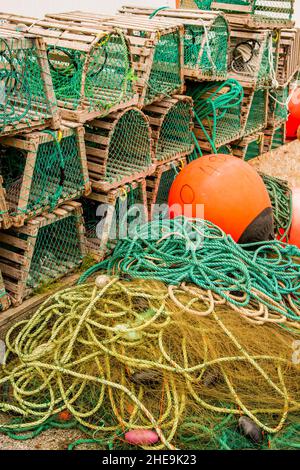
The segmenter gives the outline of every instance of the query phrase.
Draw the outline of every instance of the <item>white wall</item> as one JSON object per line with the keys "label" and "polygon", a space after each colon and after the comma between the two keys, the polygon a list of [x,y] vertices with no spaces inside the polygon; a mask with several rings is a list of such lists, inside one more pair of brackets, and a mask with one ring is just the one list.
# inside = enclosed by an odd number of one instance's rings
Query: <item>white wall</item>
{"label": "white wall", "polygon": [[[47,12],[59,12],[71,10],[81,10],[94,12],[115,13],[118,8],[123,4],[134,4],[146,6],[150,6],[154,8],[164,5],[175,6],[175,0],[0,0],[0,11],[24,14],[30,16],[41,17]],[[298,26],[300,27],[300,0],[295,0],[295,18]]]}

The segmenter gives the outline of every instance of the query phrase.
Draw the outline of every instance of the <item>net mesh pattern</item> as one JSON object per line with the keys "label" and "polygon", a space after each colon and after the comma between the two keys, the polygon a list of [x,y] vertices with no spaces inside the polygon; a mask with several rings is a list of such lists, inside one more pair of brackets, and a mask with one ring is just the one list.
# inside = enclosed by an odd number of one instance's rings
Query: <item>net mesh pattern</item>
{"label": "net mesh pattern", "polygon": [[180,47],[180,39],[179,32],[173,32],[161,36],[156,45],[154,55],[152,67],[149,78],[145,100],[145,105],[153,102],[157,98],[161,96],[167,96],[171,95],[175,92],[180,90],[182,85],[181,78]]}
{"label": "net mesh pattern", "polygon": [[284,145],[285,141],[284,130],[284,126],[281,126],[275,130],[273,135],[271,149],[274,150],[279,147],[283,145]]}
{"label": "net mesh pattern", "polygon": [[6,199],[9,205],[9,209],[12,216],[34,214],[48,207],[54,209],[58,202],[69,200],[79,196],[84,192],[86,182],[84,179],[82,168],[81,159],[78,148],[78,137],[75,134],[62,138],[59,144],[55,137],[50,140],[42,136],[37,150],[36,155],[32,162],[27,163],[28,156],[27,152],[16,148],[4,146],[0,147],[0,171],[3,177],[3,184],[6,191]]}
{"label": "net mesh pattern", "polygon": [[0,133],[5,132],[7,126],[17,127],[20,122],[25,123],[29,128],[38,121],[43,124],[47,119],[52,118],[52,110],[56,103],[51,103],[47,97],[45,83],[41,66],[42,53],[37,47],[34,41],[30,39],[10,39],[2,37],[0,32]]}
{"label": "net mesh pattern", "polygon": [[247,121],[244,133],[245,135],[249,135],[260,130],[264,128],[266,124],[266,110],[265,106],[266,100],[266,91],[262,90],[255,90]]}
{"label": "net mesh pattern", "polygon": [[[60,106],[70,109],[76,110],[84,106],[90,110],[108,110],[115,105],[132,98],[134,94],[133,89],[133,83],[131,73],[131,65],[126,41],[121,34],[112,33],[108,35],[95,46],[89,54],[77,50],[60,47],[48,47],[48,56],[55,93]],[[84,96],[82,96],[82,87],[84,87]]]}
{"label": "net mesh pattern", "polygon": [[206,38],[204,28],[203,26],[187,25],[185,27],[184,44],[184,64],[186,68],[195,70],[199,69],[203,74],[209,78],[213,75],[226,78],[227,74],[228,35],[228,29],[227,24],[224,18],[218,17],[207,31],[207,41]]}
{"label": "net mesh pattern", "polygon": [[271,90],[269,94],[269,108],[270,112],[273,117],[273,122],[285,122],[288,117],[288,111],[287,102],[289,91],[287,86],[283,88],[279,88],[275,90]]}

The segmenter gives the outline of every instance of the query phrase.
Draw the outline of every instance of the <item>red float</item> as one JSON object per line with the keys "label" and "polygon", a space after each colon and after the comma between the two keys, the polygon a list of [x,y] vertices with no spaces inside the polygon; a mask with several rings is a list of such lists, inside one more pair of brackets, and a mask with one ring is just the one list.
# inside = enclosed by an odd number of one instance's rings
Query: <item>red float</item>
{"label": "red float", "polygon": [[300,118],[297,118],[290,114],[286,123],[286,138],[292,140],[297,138],[297,132],[298,128],[300,125]]}
{"label": "red float", "polygon": [[292,223],[289,236],[289,243],[295,245],[299,248],[300,248],[300,188],[294,188],[292,194],[292,204],[293,202],[292,208],[293,206],[292,212],[293,210],[292,217]]}
{"label": "red float", "polygon": [[296,88],[292,93],[288,106],[288,108],[290,112],[295,118],[300,119],[300,88]]}

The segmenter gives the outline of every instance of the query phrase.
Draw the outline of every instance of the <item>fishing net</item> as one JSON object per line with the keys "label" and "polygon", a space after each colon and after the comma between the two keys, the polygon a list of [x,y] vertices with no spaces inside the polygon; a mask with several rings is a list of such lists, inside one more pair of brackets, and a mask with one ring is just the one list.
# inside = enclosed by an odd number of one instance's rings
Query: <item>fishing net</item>
{"label": "fishing net", "polygon": [[288,87],[273,89],[269,91],[269,115],[268,122],[273,125],[279,123],[283,123],[287,121],[288,115],[288,107],[287,105],[289,92]]}
{"label": "fishing net", "polygon": [[[13,326],[6,337],[7,355],[0,377],[1,393],[0,410],[6,413],[14,413],[15,418],[2,424],[0,430],[15,438],[26,438],[26,431],[31,431],[31,437],[45,426],[59,426],[58,414],[67,410],[73,421],[90,433],[101,448],[128,448],[125,431],[154,430],[160,441],[150,449],[197,449],[260,447],[266,446],[269,441],[285,446],[299,446],[299,418],[297,414],[300,406],[299,367],[294,346],[295,336],[270,324],[264,327],[250,325],[246,320],[226,306],[219,296],[191,285],[167,287],[159,281],[123,280],[101,276],[95,283],[69,288],[50,297],[29,320]],[[251,422],[251,431],[247,438],[237,429],[246,422]]]}
{"label": "fishing net", "polygon": [[3,139],[0,148],[0,171],[3,177],[3,182],[10,213],[16,223],[19,217],[21,222],[28,216],[33,216],[48,208],[52,211],[59,203],[76,198],[86,192],[89,186],[85,158],[82,151],[83,137],[78,131],[66,130],[56,133],[47,130],[40,134],[35,133],[25,136],[20,136],[16,139]]}
{"label": "fishing net", "polygon": [[291,227],[292,221],[292,210],[293,206],[292,199],[292,191],[289,186],[288,182],[281,179],[269,176],[270,175],[262,174],[261,175],[268,191],[272,204],[274,221],[275,231],[276,237],[281,240],[288,241],[289,233]]}
{"label": "fishing net", "polygon": [[232,153],[233,155],[241,158],[246,161],[249,161],[257,157],[263,153],[263,134],[257,134],[253,136],[250,136],[246,138],[236,142],[231,145],[232,149]]}
{"label": "fishing net", "polygon": [[48,46],[48,57],[54,89],[60,107],[75,110],[85,108],[91,111],[107,112],[114,106],[130,100],[134,96],[132,67],[127,42],[123,34],[119,32],[112,32],[101,38],[87,53],[76,48],[75,42],[72,49],[59,46]]}
{"label": "fishing net", "polygon": [[123,272],[134,278],[161,280],[171,285],[177,285],[181,282],[192,282],[201,288],[212,290],[254,324],[273,322],[284,327],[300,329],[299,307],[300,303],[299,290],[299,280],[300,264],[292,257],[300,257],[300,250],[293,246],[274,241],[241,245],[236,244],[233,239],[213,224],[199,219],[191,220],[181,216],[170,220],[160,220],[137,226],[132,236],[119,241],[111,257],[101,264],[95,266],[82,279],[103,266],[111,273]]}
{"label": "fishing net", "polygon": [[228,45],[228,26],[226,21],[222,16],[218,16],[209,27],[199,25],[185,24],[184,45],[184,64],[185,70],[199,71],[200,75],[196,74],[194,78],[211,79],[227,79]]}
{"label": "fishing net", "polygon": [[[111,192],[109,196],[103,193],[102,196],[103,202],[86,199],[82,200],[87,246],[87,251],[95,258],[99,260],[109,253],[114,247],[118,239],[127,235],[131,224],[138,216],[141,224],[146,221],[147,212],[145,190],[143,183],[135,183]],[[99,200],[101,198],[99,193]]]}
{"label": "fishing net", "polygon": [[194,84],[190,83],[187,90],[188,95],[191,96],[194,102],[195,126],[195,134],[199,142],[200,141],[208,142],[212,150],[216,153],[216,148],[237,139],[241,135],[242,131],[241,113],[244,94],[242,86],[235,80],[230,79],[222,83],[217,82],[213,84],[208,83],[200,84]]}
{"label": "fishing net", "polygon": [[271,149],[272,150],[274,150],[283,145],[284,145],[285,141],[285,125],[283,125],[274,130],[272,138]]}
{"label": "fishing net", "polygon": [[149,170],[152,164],[151,147],[151,131],[148,120],[142,112],[134,107],[117,114],[111,114],[103,120],[95,120],[89,123],[85,126],[86,130],[85,138],[87,159],[88,161],[89,175],[95,187],[102,186],[109,190],[111,186],[118,186],[124,182],[136,178],[139,174]]}
{"label": "fishing net", "polygon": [[260,130],[264,129],[267,123],[267,109],[266,105],[267,97],[267,92],[264,90],[255,90],[253,96],[250,108],[249,113],[244,132],[245,136],[252,134]]}
{"label": "fishing net", "polygon": [[149,104],[161,97],[172,95],[177,92],[181,93],[182,86],[180,48],[180,35],[179,31],[174,31],[174,32],[162,35],[160,37],[156,44],[151,71],[147,84],[147,89],[144,104],[145,105]]}
{"label": "fishing net", "polygon": [[33,127],[52,125],[52,120],[57,111],[56,104],[54,97],[52,103],[50,100],[50,88],[48,84],[49,76],[49,69],[47,69],[47,63],[45,51],[40,49],[38,40],[31,38],[26,38],[0,30],[0,135],[15,133],[21,130]]}

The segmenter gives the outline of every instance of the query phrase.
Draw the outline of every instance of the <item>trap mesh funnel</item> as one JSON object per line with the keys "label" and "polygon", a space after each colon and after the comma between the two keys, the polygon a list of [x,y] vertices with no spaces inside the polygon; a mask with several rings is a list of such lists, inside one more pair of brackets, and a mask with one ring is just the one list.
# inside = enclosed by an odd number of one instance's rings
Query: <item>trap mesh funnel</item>
{"label": "trap mesh funnel", "polygon": [[10,31],[5,29],[0,24],[0,136],[12,134],[34,128],[44,128],[48,126],[55,129],[59,127],[59,118],[56,100],[53,91],[45,47],[43,40],[32,36]]}
{"label": "trap mesh funnel", "polygon": [[176,96],[173,98],[166,99],[148,106],[143,109],[149,120],[152,131],[154,158],[159,163],[176,159],[183,157],[191,153],[195,147],[192,139],[193,119],[193,104],[191,98],[186,96]]}
{"label": "trap mesh funnel", "polygon": [[243,117],[245,113],[244,107],[248,108],[248,104],[244,99],[244,91],[240,84],[234,80],[229,80],[224,83],[220,82],[195,84],[191,82],[188,86],[187,91],[188,95],[192,97],[194,104],[194,133],[202,150],[206,150],[213,151],[217,148],[241,137],[244,125]]}
{"label": "trap mesh funnel", "polygon": [[285,123],[288,117],[288,107],[287,103],[289,91],[288,87],[289,86],[285,87],[274,89],[269,90],[268,97],[268,124],[273,127]]}
{"label": "trap mesh funnel", "polygon": [[109,112],[138,103],[138,95],[134,87],[131,57],[127,40],[122,32],[113,29],[102,31],[96,27],[84,27],[80,25],[73,26],[67,22],[61,22],[49,19],[41,20],[14,15],[0,14],[0,19],[7,22],[5,27],[13,29],[18,28],[41,36],[46,40],[48,60],[55,93],[63,118],[71,121],[82,122],[96,117],[105,115]]}
{"label": "trap mesh funnel", "polygon": [[[221,80],[227,77],[228,48],[229,38],[228,24],[224,16],[220,13],[204,11],[200,12],[192,11],[185,11],[167,8],[169,9],[156,11],[155,19],[162,21],[171,21],[184,25],[184,73],[185,77],[197,80]],[[153,8],[127,6],[123,6],[118,12],[127,15],[134,15],[138,18],[144,17],[149,18],[153,12]]]}
{"label": "trap mesh funnel", "polygon": [[242,23],[248,26],[275,27],[291,26],[293,23],[292,19],[294,8],[294,0],[209,0],[180,0],[180,4],[181,8],[193,8],[217,10],[224,11],[230,17],[230,21],[234,23]]}
{"label": "trap mesh funnel", "polygon": [[30,221],[21,228],[8,230],[0,233],[0,265],[6,289],[10,296],[14,305],[18,305],[36,289],[42,285],[49,283],[70,272],[81,264],[85,251],[84,231],[81,204],[73,202],[56,209],[52,214],[45,213]]}
{"label": "trap mesh funnel", "polygon": [[109,20],[100,14],[81,12],[68,12],[61,15],[71,24],[80,24],[85,27],[94,27],[103,31],[115,29],[125,35],[129,42],[133,62],[134,76],[134,83],[137,87],[140,97],[139,105],[144,106],[162,98],[177,93],[182,93],[184,84],[183,69],[183,26],[170,22],[162,24],[159,20],[144,18],[138,18],[122,15],[112,16]]}
{"label": "trap mesh funnel", "polygon": [[135,227],[135,223],[143,223],[147,221],[148,217],[147,210],[146,187],[145,179],[139,181],[135,181],[128,185],[113,190],[108,193],[102,192],[92,192],[87,199],[82,199],[86,238],[86,247],[88,254],[92,255],[95,260],[100,261],[114,248],[116,242],[119,238],[128,234],[127,230]]}
{"label": "trap mesh funnel", "polygon": [[300,67],[300,28],[295,28],[293,29],[284,29],[276,32],[274,39],[276,50],[277,60],[276,75],[276,79],[279,85],[283,87],[287,85],[297,73]]}
{"label": "trap mesh funnel", "polygon": [[267,112],[268,114],[267,99],[268,95],[266,90],[261,89],[255,90],[252,94],[250,101],[248,114],[244,131],[244,135],[247,136],[255,133],[265,128],[267,123]]}
{"label": "trap mesh funnel", "polygon": [[249,161],[261,155],[264,151],[264,135],[262,131],[257,133],[253,134],[231,144],[232,154],[237,157],[241,158],[245,161]]}
{"label": "trap mesh funnel", "polygon": [[36,132],[15,137],[6,137],[1,140],[0,147],[0,169],[6,194],[5,198],[9,211],[9,215],[14,226],[23,225],[25,220],[34,216],[46,210],[52,210],[58,205],[68,200],[79,197],[90,192],[90,187],[84,143],[84,127],[70,128],[64,127],[59,131],[55,132],[51,131]]}
{"label": "trap mesh funnel", "polygon": [[[271,31],[251,30],[246,30],[242,28],[237,28],[233,27],[231,30],[231,38],[229,58],[230,70],[229,76],[238,80],[243,86],[254,87],[267,87],[271,84],[272,70],[274,75],[275,59],[273,52],[272,34]],[[272,62],[270,65],[270,59]]]}
{"label": "trap mesh funnel", "polygon": [[169,192],[176,177],[186,164],[186,157],[179,160],[166,163],[159,165],[153,175],[149,176],[146,180],[147,198],[149,214],[149,220],[164,218],[168,217],[169,212],[167,207],[168,203]]}
{"label": "trap mesh funnel", "polygon": [[106,118],[92,121],[86,125],[85,141],[89,173],[93,189],[107,191],[135,180],[151,173],[154,169],[152,161],[151,131],[148,119],[143,112],[136,108],[129,108],[127,110],[109,114]]}

